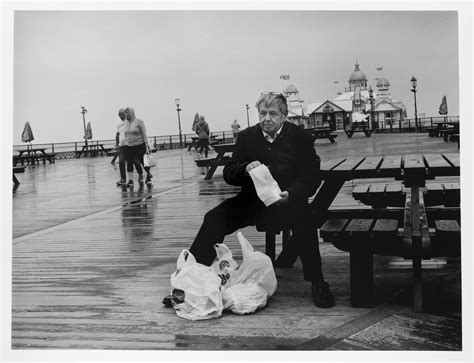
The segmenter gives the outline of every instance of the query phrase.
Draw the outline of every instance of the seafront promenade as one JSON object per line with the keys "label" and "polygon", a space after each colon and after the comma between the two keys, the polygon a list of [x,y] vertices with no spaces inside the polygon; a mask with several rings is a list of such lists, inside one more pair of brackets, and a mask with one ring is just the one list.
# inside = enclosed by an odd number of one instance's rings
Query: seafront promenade
{"label": "seafront promenade", "polygon": [[[424,313],[413,313],[411,260],[378,256],[374,258],[375,302],[371,308],[352,308],[349,298],[349,255],[329,243],[320,241],[324,273],[336,298],[336,307],[329,309],[319,309],[312,303],[309,283],[303,281],[300,262],[290,269],[276,269],[279,287],[266,308],[252,315],[242,316],[227,313],[217,319],[195,322],[178,318],[173,310],[163,307],[161,300],[170,290],[169,277],[176,267],[176,260],[181,250],[189,247],[201,223],[205,212],[236,192],[237,188],[226,185],[222,178],[222,168],[218,168],[212,180],[204,181],[204,169],[197,167],[194,160],[200,156],[194,151],[175,149],[156,152],[157,166],[153,168],[153,188],[120,189],[114,185],[119,176],[118,167],[110,164],[111,157],[59,160],[55,163],[30,167],[18,177],[21,183],[12,195],[12,303],[11,346],[13,350],[43,349],[208,350],[365,350],[388,351],[422,350],[457,351],[462,350],[461,268],[459,259],[434,258],[423,262],[425,305]],[[317,140],[316,149],[322,160],[347,156],[458,152],[457,144],[423,134],[376,134],[369,138],[359,134],[350,139],[341,134],[335,144]],[[358,206],[351,195],[354,182],[347,182],[331,208]],[[264,250],[265,236],[249,226],[242,231],[256,249]],[[241,257],[236,236],[232,235],[225,239],[238,261]]]}

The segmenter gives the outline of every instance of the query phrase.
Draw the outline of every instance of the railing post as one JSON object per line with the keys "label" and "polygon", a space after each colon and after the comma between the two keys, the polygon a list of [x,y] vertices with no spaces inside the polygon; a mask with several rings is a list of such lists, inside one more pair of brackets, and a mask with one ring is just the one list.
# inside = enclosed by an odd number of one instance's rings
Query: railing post
{"label": "railing post", "polygon": [[170,149],[172,149],[173,148],[172,143],[172,136],[171,134],[169,138],[170,140]]}
{"label": "railing post", "polygon": [[77,158],[78,153],[77,150],[77,142],[74,142],[75,146],[75,157]]}
{"label": "railing post", "polygon": [[54,143],[52,143],[52,153],[54,153]]}

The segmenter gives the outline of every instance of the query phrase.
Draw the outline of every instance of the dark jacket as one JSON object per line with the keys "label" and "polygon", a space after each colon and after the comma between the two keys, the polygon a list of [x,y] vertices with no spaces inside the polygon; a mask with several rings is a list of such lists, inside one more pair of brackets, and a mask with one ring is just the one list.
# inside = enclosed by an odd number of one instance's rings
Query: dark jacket
{"label": "dark jacket", "polygon": [[257,160],[266,165],[282,190],[289,192],[289,201],[306,201],[310,196],[314,195],[321,181],[320,176],[320,159],[315,152],[312,137],[301,128],[285,120],[281,133],[273,143],[268,142],[263,135],[260,124],[255,125],[240,132],[236,144],[236,148],[229,163],[225,167],[223,173],[225,181],[229,184],[243,187],[240,193],[251,199],[258,199],[251,177],[245,173],[245,167],[251,162]]}

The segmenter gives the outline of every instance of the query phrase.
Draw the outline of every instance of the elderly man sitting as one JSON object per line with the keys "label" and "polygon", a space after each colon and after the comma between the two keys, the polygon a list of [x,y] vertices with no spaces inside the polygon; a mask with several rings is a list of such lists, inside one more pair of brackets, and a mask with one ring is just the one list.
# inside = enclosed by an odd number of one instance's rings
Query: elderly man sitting
{"label": "elderly man sitting", "polygon": [[[312,296],[315,305],[322,308],[334,307],[334,299],[323,277],[320,254],[317,239],[317,231],[313,224],[308,198],[314,194],[320,182],[320,160],[315,151],[312,138],[301,128],[287,121],[288,108],[286,98],[281,94],[268,93],[261,96],[256,104],[259,114],[259,124],[239,132],[235,150],[230,161],[225,167],[223,172],[225,181],[229,184],[241,187],[241,191],[235,196],[226,200],[208,212],[190,250],[198,262],[210,266],[216,257],[214,244],[223,242],[225,236],[249,225],[256,225],[258,229],[265,230],[274,225],[278,229],[287,227],[292,229],[292,235],[288,243],[294,244],[303,265],[304,280],[312,282]],[[280,201],[267,208],[258,197],[249,172],[260,164],[265,164],[282,190]],[[167,296],[163,301],[164,305],[171,306],[171,297]]]}

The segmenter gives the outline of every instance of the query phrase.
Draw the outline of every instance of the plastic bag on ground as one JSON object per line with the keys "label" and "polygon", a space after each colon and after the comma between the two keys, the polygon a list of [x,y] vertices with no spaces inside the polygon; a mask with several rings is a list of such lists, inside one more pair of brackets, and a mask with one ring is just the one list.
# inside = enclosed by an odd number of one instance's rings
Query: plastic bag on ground
{"label": "plastic bag on ground", "polygon": [[232,252],[225,244],[215,244],[214,247],[216,251],[217,257],[216,261],[211,265],[213,269],[221,279],[221,291],[224,291],[228,287],[232,285],[237,275],[236,271],[239,267],[238,263],[233,259]]}
{"label": "plastic bag on ground", "polygon": [[[188,250],[183,250],[179,256],[177,262],[177,270],[171,276],[171,284],[173,297],[172,302],[174,308],[178,316],[190,320],[200,320],[209,319],[221,316],[223,308],[222,295],[220,291],[221,280],[211,267],[197,263],[193,255]],[[180,295],[180,299],[176,299],[176,295]]]}
{"label": "plastic bag on ground", "polygon": [[264,288],[263,288],[256,283],[248,283],[244,284],[240,283],[231,286],[225,290],[222,294],[224,305],[224,310],[230,310],[237,314],[248,314],[253,312],[266,306],[269,296]]}
{"label": "plastic bag on ground", "polygon": [[269,297],[276,291],[277,285],[277,281],[271,260],[268,256],[259,251],[255,251],[251,245],[240,231],[237,234],[242,251],[243,259],[242,263],[236,272],[235,278],[233,277],[232,282],[222,294],[224,306],[233,312],[239,314],[251,313],[265,306]]}

